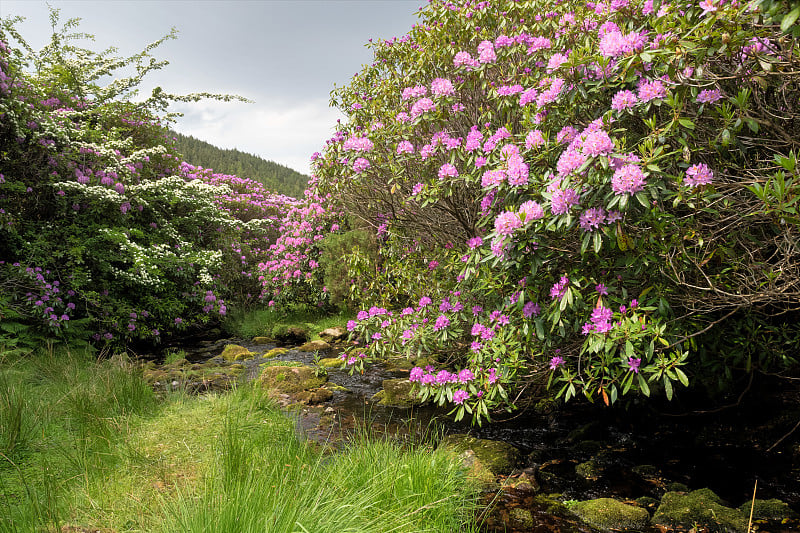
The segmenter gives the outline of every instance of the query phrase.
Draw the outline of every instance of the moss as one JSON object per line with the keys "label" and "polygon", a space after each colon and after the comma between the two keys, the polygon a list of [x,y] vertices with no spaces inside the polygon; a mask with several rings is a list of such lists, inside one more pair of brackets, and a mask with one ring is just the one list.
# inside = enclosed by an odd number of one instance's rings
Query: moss
{"label": "moss", "polygon": [[257,336],[252,339],[252,342],[258,345],[270,344],[274,341],[269,337],[259,336]]}
{"label": "moss", "polygon": [[765,500],[757,499],[753,502],[747,502],[738,508],[744,516],[749,518],[752,504],[753,510],[753,520],[773,520],[794,519],[798,518],[798,514],[791,509],[788,504],[778,499],[773,499]]}
{"label": "moss", "polygon": [[343,359],[336,357],[330,358],[323,358],[318,361],[319,366],[327,369],[330,368],[340,368],[343,363]]}
{"label": "moss", "polygon": [[509,474],[519,463],[521,457],[519,451],[513,446],[505,442],[485,439],[479,439],[462,434],[453,434],[442,439],[440,446],[450,447],[457,452],[463,452],[467,450],[473,451],[478,460],[494,474]]}
{"label": "moss", "polygon": [[323,340],[314,340],[306,343],[299,347],[298,350],[302,352],[318,352],[327,351],[331,349],[331,345]]}
{"label": "moss", "polygon": [[230,344],[226,345],[221,355],[224,360],[229,362],[239,360],[253,358],[254,354],[244,347],[234,344]]}
{"label": "moss", "polygon": [[285,348],[275,348],[265,353],[262,357],[267,359],[276,357],[285,353],[289,350]]}
{"label": "moss", "polygon": [[598,499],[578,502],[571,506],[571,510],[591,526],[605,530],[642,530],[648,527],[649,515],[646,509],[626,504],[611,498],[600,498]]}
{"label": "moss", "polygon": [[652,520],[653,524],[664,526],[668,528],[704,528],[711,532],[745,532],[747,528],[747,518],[737,510],[724,506],[718,496],[707,488],[693,491],[688,493],[668,492],[663,496],[660,504]]}
{"label": "moss", "polygon": [[315,371],[312,367],[306,366],[289,366],[277,365],[275,366],[268,366],[264,368],[260,376],[259,381],[264,388],[272,389],[284,394],[295,394],[306,390],[318,388],[326,381],[326,377],[319,377],[315,375]]}
{"label": "moss", "polygon": [[382,405],[397,407],[409,407],[420,403],[412,391],[412,383],[407,379],[389,379],[383,381],[383,390],[373,396],[373,400],[377,400]]}
{"label": "moss", "polygon": [[534,525],[533,515],[529,510],[521,508],[516,507],[509,510],[509,515],[512,521],[527,530],[533,529]]}

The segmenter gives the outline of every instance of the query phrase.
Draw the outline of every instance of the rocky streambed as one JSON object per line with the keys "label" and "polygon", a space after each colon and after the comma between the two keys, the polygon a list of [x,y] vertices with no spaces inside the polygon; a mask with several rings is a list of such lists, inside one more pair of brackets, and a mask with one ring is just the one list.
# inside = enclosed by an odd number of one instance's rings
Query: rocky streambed
{"label": "rocky streambed", "polygon": [[484,510],[479,518],[486,531],[536,531],[579,532],[619,530],[642,531],[746,532],[748,528],[770,531],[800,531],[800,432],[791,430],[800,419],[800,397],[791,392],[771,395],[769,402],[740,405],[719,412],[655,414],[630,413],[591,405],[572,405],[567,409],[546,400],[523,412],[478,428],[453,423],[435,406],[415,404],[407,377],[411,364],[403,359],[372,366],[365,373],[352,375],[340,367],[341,331],[320,335],[328,340],[300,344],[301,337],[283,339],[282,345],[269,338],[215,340],[181,348],[144,362],[145,376],[158,392],[179,388],[199,393],[227,389],[242,380],[258,380],[283,407],[295,414],[300,438],[329,443],[341,442],[359,428],[401,440],[430,439],[452,449],[468,467],[469,473],[483,488]]}

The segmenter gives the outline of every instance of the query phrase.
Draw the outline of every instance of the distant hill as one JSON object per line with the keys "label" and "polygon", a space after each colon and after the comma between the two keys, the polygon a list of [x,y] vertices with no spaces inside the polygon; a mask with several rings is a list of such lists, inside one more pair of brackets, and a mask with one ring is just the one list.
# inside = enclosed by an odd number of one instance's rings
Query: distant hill
{"label": "distant hill", "polygon": [[216,173],[230,174],[260,182],[270,192],[287,195],[297,198],[301,197],[308,181],[309,177],[285,166],[236,149],[222,149],[190,136],[186,136],[176,132],[172,132],[176,139],[176,148],[186,162],[196,166],[213,169]]}

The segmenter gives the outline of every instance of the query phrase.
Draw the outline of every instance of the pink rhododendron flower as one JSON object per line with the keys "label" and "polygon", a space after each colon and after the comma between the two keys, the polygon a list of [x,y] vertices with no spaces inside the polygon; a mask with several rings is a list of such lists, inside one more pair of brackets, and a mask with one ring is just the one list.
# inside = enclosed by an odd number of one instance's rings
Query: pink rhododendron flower
{"label": "pink rhododendron flower", "polygon": [[371,166],[369,161],[366,158],[360,157],[353,163],[353,169],[355,172],[360,174]]}
{"label": "pink rhododendron flower", "polygon": [[482,63],[488,63],[496,61],[497,57],[495,52],[493,42],[485,40],[478,45],[478,61]]}
{"label": "pink rhododendron flower", "polygon": [[616,93],[612,99],[611,108],[616,111],[623,111],[621,110],[632,108],[638,101],[636,94],[629,90],[624,90]]}
{"label": "pink rhododendron flower", "polygon": [[611,138],[605,131],[597,130],[588,134],[582,144],[582,150],[584,154],[590,156],[609,155],[614,149],[614,144]]}
{"label": "pink rhododendron flower", "polygon": [[615,171],[611,181],[612,189],[616,195],[627,194],[633,194],[644,189],[646,182],[644,175],[641,169],[638,165],[628,164]]}
{"label": "pink rhododendron flower", "polygon": [[713,173],[707,165],[702,163],[693,165],[686,170],[686,175],[684,179],[684,184],[688,185],[689,187],[694,188],[702,185],[706,185],[711,183],[713,179]]}
{"label": "pink rhododendron flower", "polygon": [[455,94],[455,89],[451,81],[447,79],[443,78],[435,78],[431,84],[431,91],[434,95],[439,96],[450,96]]}
{"label": "pink rhododendron flower", "polygon": [[396,151],[398,155],[405,153],[409,153],[410,154],[414,152],[414,148],[413,144],[409,141],[403,141],[399,142]]}
{"label": "pink rhododendron flower", "polygon": [[713,103],[721,99],[722,97],[721,91],[718,89],[708,89],[702,91],[697,95],[696,100],[697,103]]}
{"label": "pink rhododendron flower", "polygon": [[446,163],[439,168],[438,175],[439,179],[443,179],[446,177],[456,177],[459,175],[457,169],[451,163]]}
{"label": "pink rhododendron flower", "polygon": [[529,200],[520,205],[519,211],[522,216],[523,222],[525,223],[542,218],[544,215],[544,211],[540,204],[533,200]]}
{"label": "pink rhododendron flower", "polygon": [[551,212],[555,215],[563,214],[567,213],[572,206],[579,204],[579,194],[574,190],[569,188],[564,190],[558,188],[553,191],[551,199]]}
{"label": "pink rhododendron flower", "polygon": [[522,221],[517,213],[505,211],[495,219],[495,229],[499,235],[509,236],[513,234],[515,230],[522,226]]}
{"label": "pink rhododendron flower", "polygon": [[528,149],[537,147],[541,146],[545,144],[545,140],[542,131],[538,130],[531,130],[526,137],[525,145]]}
{"label": "pink rhododendron flower", "polygon": [[662,81],[660,80],[656,80],[649,82],[645,82],[640,85],[638,89],[638,97],[643,102],[647,102],[654,99],[666,97],[667,91]]}

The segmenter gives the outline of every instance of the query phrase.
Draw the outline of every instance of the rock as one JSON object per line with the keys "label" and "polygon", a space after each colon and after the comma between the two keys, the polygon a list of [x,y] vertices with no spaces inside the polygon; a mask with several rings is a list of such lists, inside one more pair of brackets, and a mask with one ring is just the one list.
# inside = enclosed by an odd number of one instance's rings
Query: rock
{"label": "rock", "polygon": [[407,379],[388,379],[383,381],[383,390],[378,392],[373,398],[374,401],[378,401],[381,405],[396,407],[410,407],[421,403],[412,391],[412,383]]}
{"label": "rock", "polygon": [[717,532],[746,532],[748,519],[739,510],[730,508],[723,505],[719,497],[711,489],[704,488],[687,493],[673,492],[668,492],[662,497],[661,502],[652,519],[652,523],[657,526],[663,526],[669,529],[686,528],[705,529],[712,533]]}
{"label": "rock", "polygon": [[517,477],[509,477],[505,482],[504,487],[522,491],[527,491],[534,492],[539,490],[539,485],[534,476],[523,472]]}
{"label": "rock", "polygon": [[309,334],[308,331],[304,326],[296,325],[277,324],[273,328],[271,334],[275,340],[281,343],[291,345],[297,345],[307,342]]}
{"label": "rock", "polygon": [[260,384],[265,388],[285,394],[293,395],[303,391],[314,389],[319,387],[326,381],[327,377],[320,377],[315,374],[315,369],[309,366],[265,366],[259,378]]}
{"label": "rock", "polygon": [[459,461],[463,464],[467,471],[466,474],[468,479],[477,484],[484,485],[490,485],[495,483],[495,474],[483,463],[479,460],[474,451],[468,449],[458,453],[453,451]]}
{"label": "rock", "polygon": [[314,340],[304,344],[298,348],[299,351],[304,352],[318,352],[327,351],[331,349],[331,345],[323,340]]}
{"label": "rock", "polygon": [[295,398],[302,403],[310,405],[322,403],[332,398],[333,394],[330,390],[324,387],[322,387],[308,391],[303,391],[296,394]]}
{"label": "rock", "polygon": [[320,338],[329,343],[335,342],[343,339],[347,335],[347,331],[343,328],[339,327],[332,327],[324,330],[318,334]]}
{"label": "rock", "polygon": [[439,446],[446,446],[459,453],[470,450],[475,454],[476,458],[494,474],[507,475],[519,464],[521,457],[519,450],[510,444],[500,441],[484,439],[479,439],[463,434],[453,434],[443,438]]}
{"label": "rock", "polygon": [[[602,451],[587,461],[576,465],[575,470],[576,474],[585,479],[591,481],[597,480],[607,474],[614,465],[613,460],[613,455],[607,451]],[[592,441],[583,441],[587,443]]]}
{"label": "rock", "polygon": [[509,510],[509,516],[512,522],[514,522],[517,526],[525,529],[526,530],[532,530],[534,526],[533,514],[527,509],[516,507]]}
{"label": "rock", "polygon": [[288,352],[288,349],[279,347],[268,351],[262,357],[266,359],[269,359],[274,358],[287,352]]}
{"label": "rock", "polygon": [[591,526],[604,530],[636,530],[641,531],[647,527],[650,516],[646,509],[626,504],[611,498],[601,498],[593,500],[581,501],[574,504],[570,507],[573,512]]}
{"label": "rock", "polygon": [[681,492],[688,493],[690,490],[688,486],[682,483],[678,482],[673,482],[668,484],[666,488],[668,492]]}
{"label": "rock", "polygon": [[226,345],[221,355],[224,360],[230,362],[240,360],[248,359],[252,359],[255,355],[246,348],[238,345],[230,344]]}
{"label": "rock", "polygon": [[336,357],[332,357],[330,358],[323,358],[318,361],[319,366],[327,369],[330,368],[337,368],[342,367],[343,363],[343,359]]}
{"label": "rock", "polygon": [[747,502],[740,506],[739,510],[743,515],[749,519],[751,508],[753,508],[752,520],[773,520],[798,519],[798,514],[791,509],[788,504],[778,499],[773,499],[765,500],[757,499],[753,502]]}
{"label": "rock", "polygon": [[262,345],[271,344],[273,341],[270,337],[258,336],[252,339],[253,344]]}

